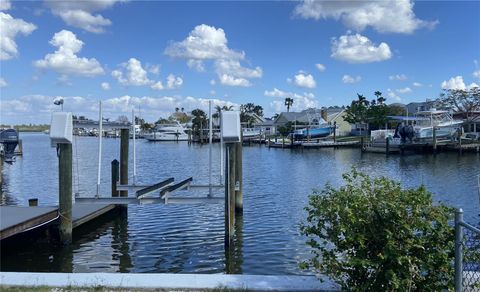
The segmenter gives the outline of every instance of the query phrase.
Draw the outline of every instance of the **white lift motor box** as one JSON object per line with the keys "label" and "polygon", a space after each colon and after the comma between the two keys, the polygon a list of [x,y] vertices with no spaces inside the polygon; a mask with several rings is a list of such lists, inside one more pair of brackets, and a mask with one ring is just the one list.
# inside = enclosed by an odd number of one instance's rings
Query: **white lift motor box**
{"label": "white lift motor box", "polygon": [[226,144],[227,143],[241,142],[241,134],[240,113],[237,111],[223,111],[221,121],[221,129],[223,140]]}
{"label": "white lift motor box", "polygon": [[73,139],[73,126],[72,113],[68,112],[53,112],[52,115],[50,127],[50,138],[52,147],[54,147],[58,144],[63,144],[72,143]]}

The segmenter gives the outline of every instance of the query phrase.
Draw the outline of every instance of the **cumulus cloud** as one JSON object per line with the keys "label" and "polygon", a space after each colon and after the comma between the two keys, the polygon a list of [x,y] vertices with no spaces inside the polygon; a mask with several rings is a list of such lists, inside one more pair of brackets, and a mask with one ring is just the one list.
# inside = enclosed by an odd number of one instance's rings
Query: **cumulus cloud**
{"label": "cumulus cloud", "polygon": [[9,84],[5,81],[5,79],[0,77],[0,88],[5,87]]}
{"label": "cumulus cloud", "polygon": [[398,93],[403,94],[410,93],[412,92],[411,88],[407,87],[404,87],[406,88],[396,89],[397,94]]}
{"label": "cumulus cloud", "polygon": [[400,33],[409,34],[420,28],[434,28],[438,21],[426,21],[418,19],[413,11],[414,3],[410,0],[395,0],[373,1],[326,1],[304,0],[295,7],[294,14],[305,19],[312,19],[319,20],[328,19],[341,20],[346,27],[360,31],[370,27],[381,33]]}
{"label": "cumulus cloud", "polygon": [[7,10],[9,10],[11,7],[11,2],[8,0],[0,0],[0,11]]}
{"label": "cumulus cloud", "polygon": [[320,72],[324,72],[326,70],[326,66],[322,64],[318,63],[314,65],[316,66],[316,67]]}
{"label": "cumulus cloud", "polygon": [[105,31],[105,27],[109,26],[113,23],[109,19],[105,18],[100,14],[94,14],[97,12],[113,7],[118,2],[123,2],[123,0],[103,0],[99,1],[93,0],[71,1],[45,0],[45,2],[53,14],[59,17],[68,25],[79,28],[94,33],[102,33]]}
{"label": "cumulus cloud", "polygon": [[352,84],[357,83],[361,81],[362,77],[360,76],[353,77],[347,74],[348,75],[343,75],[342,80],[343,83],[348,84]]}
{"label": "cumulus cloud", "polygon": [[472,73],[473,77],[474,77],[478,79],[480,79],[480,70],[477,70]]}
{"label": "cumulus cloud", "polygon": [[101,88],[104,90],[110,90],[110,84],[107,82],[102,82],[101,84]]}
{"label": "cumulus cloud", "polygon": [[395,74],[397,75],[393,75],[389,76],[389,80],[392,80],[403,81],[407,79],[407,76],[404,74]]}
{"label": "cumulus cloud", "polygon": [[269,90],[264,91],[264,95],[268,97],[273,97],[277,99],[270,102],[270,106],[271,110],[275,113],[282,112],[286,110],[284,103],[284,99],[288,97],[293,99],[294,101],[290,109],[293,111],[300,111],[309,108],[315,108],[319,107],[319,103],[315,97],[314,93],[305,93],[301,94],[290,92],[283,91],[276,88],[272,89],[274,90],[268,91]]}
{"label": "cumulus cloud", "polygon": [[395,100],[397,102],[401,102],[402,100],[403,99],[394,92],[394,91],[389,88],[387,90],[387,94],[388,98]]}
{"label": "cumulus cloud", "polygon": [[389,45],[383,42],[378,45],[378,46],[370,41],[368,38],[359,34],[348,34],[332,39],[331,56],[332,57],[338,60],[345,61],[349,63],[366,63],[382,61],[390,59],[392,56]]}
{"label": "cumulus cloud", "polygon": [[183,41],[175,42],[171,42],[165,50],[165,54],[171,57],[183,59],[187,60],[187,65],[191,68],[201,72],[205,70],[205,61],[212,61],[219,80],[221,84],[229,86],[242,86],[244,87],[252,85],[249,79],[262,77],[263,72],[261,67],[247,68],[240,63],[245,61],[245,52],[238,52],[228,47],[228,41],[222,28],[218,28],[203,24],[195,27]]}
{"label": "cumulus cloud", "polygon": [[[166,85],[161,81],[156,81],[149,78],[147,70],[151,71],[152,67],[149,66],[143,67],[141,61],[135,58],[130,58],[128,61],[120,64],[117,69],[112,71],[111,74],[121,85],[126,86],[150,86],[153,90],[175,89],[180,88],[183,83],[183,79],[172,74],[169,74],[166,81]],[[156,72],[155,66],[153,71]]]}
{"label": "cumulus cloud", "polygon": [[[18,52],[17,45],[15,41],[16,36],[20,34],[26,36],[30,34],[37,28],[34,24],[26,22],[23,20],[14,18],[9,14],[0,11],[0,25],[1,29],[0,38],[0,60],[6,60],[11,59],[17,56]],[[9,1],[0,3],[2,10],[10,9]]]}
{"label": "cumulus cloud", "polygon": [[94,58],[77,57],[77,55],[81,50],[84,44],[81,40],[77,39],[76,35],[70,31],[66,30],[61,31],[56,33],[50,41],[49,43],[58,49],[54,53],[45,55],[44,59],[35,61],[34,64],[37,68],[53,70],[63,75],[75,75],[91,77],[104,74],[104,70],[98,61]]}
{"label": "cumulus cloud", "polygon": [[468,86],[465,84],[462,76],[451,77],[448,81],[444,81],[440,84],[442,89],[453,90],[468,90],[474,87],[480,86],[475,83],[472,83]]}
{"label": "cumulus cloud", "polygon": [[294,83],[293,84],[298,87],[309,88],[311,89],[316,87],[316,82],[313,76],[304,72],[300,71],[299,73],[294,76],[293,80],[289,78],[289,79],[286,80],[290,83]]}
{"label": "cumulus cloud", "polygon": [[111,75],[116,78],[119,83],[125,86],[140,86],[149,85],[154,82],[148,78],[148,74],[146,70],[142,66],[141,62],[135,58],[131,58],[126,62],[121,64],[117,70],[112,70]]}
{"label": "cumulus cloud", "polygon": [[417,82],[413,82],[413,86],[417,87],[421,87],[424,85],[421,83]]}

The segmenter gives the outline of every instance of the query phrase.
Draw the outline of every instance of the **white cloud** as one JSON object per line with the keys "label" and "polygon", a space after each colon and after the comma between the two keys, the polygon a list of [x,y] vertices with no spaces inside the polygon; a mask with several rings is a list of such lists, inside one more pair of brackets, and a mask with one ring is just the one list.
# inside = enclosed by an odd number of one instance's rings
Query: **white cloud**
{"label": "white cloud", "polygon": [[389,80],[394,80],[403,81],[407,79],[407,76],[404,74],[395,74],[397,75],[393,75],[389,76]]}
{"label": "white cloud", "polygon": [[343,75],[342,80],[343,83],[348,84],[352,84],[357,83],[361,81],[362,77],[360,76],[353,77],[349,75]]}
{"label": "white cloud", "polygon": [[393,91],[389,88],[387,90],[387,94],[388,98],[395,100],[397,102],[401,102],[402,100],[403,99],[399,96]]}
{"label": "white cloud", "polygon": [[477,70],[472,73],[472,74],[475,78],[480,79],[480,70]]}
{"label": "white cloud", "polygon": [[153,65],[147,64],[147,66],[146,67],[148,72],[153,74],[158,75],[160,72],[160,65]]}
{"label": "white cloud", "polygon": [[308,74],[304,72],[300,71],[299,73],[294,76],[293,80],[289,78],[288,80],[287,78],[287,82],[292,83],[296,86],[305,88],[309,88],[311,89],[316,87],[316,82],[311,74]]}
{"label": "white cloud", "polygon": [[101,84],[101,88],[104,90],[110,90],[110,84],[107,82],[102,82]]}
{"label": "white cloud", "polygon": [[119,83],[125,86],[142,86],[149,85],[154,82],[148,78],[148,74],[146,70],[142,66],[141,62],[134,58],[130,58],[127,62],[120,64],[119,69],[112,71],[112,76],[117,79]]}
{"label": "white cloud", "polygon": [[5,79],[4,78],[0,77],[0,88],[5,87],[9,84],[5,81]]}
{"label": "white cloud", "polygon": [[80,58],[76,54],[80,52],[84,44],[81,40],[77,39],[76,35],[70,31],[66,30],[62,30],[54,35],[50,42],[51,45],[57,47],[57,49],[54,53],[45,55],[44,59],[35,61],[34,65],[39,68],[44,69],[51,69],[63,75],[77,75],[91,77],[104,74],[104,70],[98,61],[94,58],[89,59],[84,57]]}
{"label": "white cloud", "polygon": [[448,81],[444,81],[440,84],[442,89],[453,90],[468,90],[474,87],[480,87],[476,83],[472,83],[468,86],[465,84],[462,76],[451,77]]}
{"label": "white cloud", "polygon": [[215,86],[216,85],[216,81],[213,79],[211,79],[209,83],[211,84],[209,85]]}
{"label": "white cloud", "polygon": [[439,21],[426,21],[418,19],[413,10],[414,3],[410,0],[395,0],[373,1],[324,1],[306,0],[297,5],[294,11],[295,15],[299,16],[306,19],[313,19],[317,20],[330,18],[341,21],[349,28],[361,31],[370,26],[377,31],[383,33],[393,32],[394,33],[404,33],[409,34],[420,28],[433,28]]}
{"label": "white cloud", "polygon": [[164,90],[165,88],[162,82],[163,81],[159,81],[155,82],[155,83],[151,85],[151,88],[155,90]]}
{"label": "white cloud", "polygon": [[421,87],[424,85],[421,83],[417,82],[413,82],[413,86],[417,87]]}
{"label": "white cloud", "polygon": [[[25,35],[26,36],[33,32],[37,28],[34,24],[26,22],[23,20],[14,18],[9,14],[0,11],[0,25],[1,29],[0,38],[0,60],[7,60],[16,57],[18,53],[17,45],[15,41],[15,37],[19,34]],[[2,3],[1,5],[6,8],[10,5]]]}
{"label": "white cloud", "polygon": [[284,99],[287,97],[293,98],[294,101],[290,110],[293,111],[300,111],[309,108],[315,108],[319,107],[319,103],[316,99],[314,93],[305,93],[301,94],[290,92],[286,92],[275,88],[270,91],[264,91],[264,95],[268,97],[273,97],[277,99],[270,102],[270,106],[271,110],[275,113],[286,111],[286,108],[284,104]]}
{"label": "white cloud", "polygon": [[228,41],[223,29],[203,24],[195,27],[183,41],[175,42],[171,42],[165,50],[165,54],[175,58],[186,59],[188,67],[201,72],[205,70],[204,61],[213,61],[217,75],[221,84],[231,86],[251,86],[249,79],[262,77],[263,72],[261,67],[249,68],[243,66],[240,61],[245,61],[245,52],[240,52],[233,50],[228,47]]}
{"label": "white cloud", "polygon": [[100,14],[93,14],[96,12],[110,8],[117,2],[123,2],[123,0],[105,0],[97,1],[93,0],[71,1],[45,0],[45,3],[51,10],[53,14],[60,17],[66,24],[94,33],[103,33],[106,26],[110,26],[112,22],[109,19],[105,18]]}
{"label": "white cloud", "polygon": [[11,7],[11,2],[8,0],[0,0],[0,11],[7,10],[9,10]]}
{"label": "white cloud", "polygon": [[316,67],[320,72],[324,72],[326,70],[326,66],[322,64],[318,63],[314,65],[316,66]]}
{"label": "white cloud", "polygon": [[406,88],[396,89],[397,94],[398,93],[403,94],[410,93],[412,92],[411,88],[407,87],[404,87]]}
{"label": "white cloud", "polygon": [[366,63],[382,61],[390,59],[393,56],[387,43],[382,42],[378,46],[370,41],[368,38],[359,34],[349,34],[338,37],[340,38],[332,38],[332,54],[330,56],[338,60],[345,61],[349,63]]}
{"label": "white cloud", "polygon": [[231,75],[223,74],[219,76],[219,78],[220,84],[230,86],[245,87],[249,87],[252,85],[247,79],[243,78],[237,78]]}
{"label": "white cloud", "polygon": [[167,89],[177,89],[181,87],[183,83],[183,79],[180,77],[176,76],[172,74],[169,74],[167,77]]}

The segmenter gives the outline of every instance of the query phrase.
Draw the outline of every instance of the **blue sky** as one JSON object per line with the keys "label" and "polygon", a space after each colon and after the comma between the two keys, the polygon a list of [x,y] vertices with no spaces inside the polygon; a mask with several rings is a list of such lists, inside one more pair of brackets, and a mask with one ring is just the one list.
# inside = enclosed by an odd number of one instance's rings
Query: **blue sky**
{"label": "blue sky", "polygon": [[114,118],[122,114],[130,115],[133,108],[149,121],[168,116],[177,107],[184,107],[187,112],[199,107],[206,110],[209,98],[219,105],[227,104],[238,105],[249,102],[262,105],[267,116],[284,110],[283,101],[286,96],[294,99],[293,110],[324,106],[349,104],[359,92],[371,98],[376,90],[382,91],[388,103],[417,101],[438,97],[443,88],[467,88],[480,83],[480,2],[390,0],[375,2],[362,1],[232,2],[86,1],[0,1],[0,73],[1,123],[48,123],[51,111],[58,110],[53,104],[54,98],[64,97],[66,110],[93,118],[98,115],[98,101],[102,99],[106,116]]}

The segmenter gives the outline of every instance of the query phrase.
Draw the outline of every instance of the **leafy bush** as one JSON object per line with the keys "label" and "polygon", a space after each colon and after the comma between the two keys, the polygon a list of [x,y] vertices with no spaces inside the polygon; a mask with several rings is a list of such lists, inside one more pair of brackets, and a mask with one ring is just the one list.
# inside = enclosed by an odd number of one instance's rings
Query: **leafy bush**
{"label": "leafy bush", "polygon": [[301,268],[308,268],[327,275],[341,285],[343,289],[365,291],[436,291],[453,288],[454,230],[449,221],[453,216],[453,209],[442,205],[432,205],[432,194],[423,186],[413,189],[402,189],[399,183],[386,178],[372,178],[354,169],[343,175],[346,184],[337,190],[328,184],[322,192],[315,192],[310,197],[309,204],[306,208],[308,215],[307,221],[301,228],[303,234],[307,236],[307,244],[312,247],[313,257],[301,264]]}

